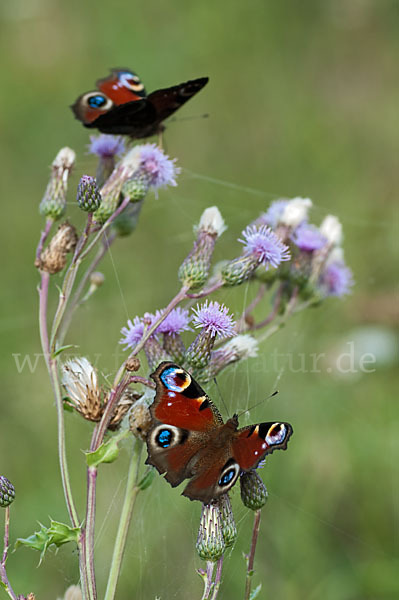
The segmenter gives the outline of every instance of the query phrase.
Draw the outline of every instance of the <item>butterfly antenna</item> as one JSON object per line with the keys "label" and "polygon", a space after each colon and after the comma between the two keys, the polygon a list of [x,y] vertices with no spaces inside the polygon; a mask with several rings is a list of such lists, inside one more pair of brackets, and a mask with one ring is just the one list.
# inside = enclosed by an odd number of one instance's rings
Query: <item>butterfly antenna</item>
{"label": "butterfly antenna", "polygon": [[171,118],[167,120],[167,123],[177,122],[184,121],[201,119],[205,118],[209,118],[209,113],[203,113],[205,114],[198,115],[194,115],[183,117],[171,117]]}
{"label": "butterfly antenna", "polygon": [[214,377],[213,380],[218,391],[218,393],[222,403],[227,415],[229,415],[229,411],[221,393],[220,389],[217,382],[216,377]]}
{"label": "butterfly antenna", "polygon": [[268,397],[261,400],[255,404],[238,414],[238,418],[239,417],[248,412],[252,410],[259,405],[273,397],[277,395],[280,392],[277,390],[270,395]]}

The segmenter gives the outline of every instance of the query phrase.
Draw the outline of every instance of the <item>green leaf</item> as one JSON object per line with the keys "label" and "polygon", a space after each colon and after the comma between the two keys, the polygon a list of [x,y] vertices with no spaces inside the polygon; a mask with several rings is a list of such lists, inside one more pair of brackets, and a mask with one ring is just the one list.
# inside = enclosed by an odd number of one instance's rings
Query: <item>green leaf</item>
{"label": "green leaf", "polygon": [[1,581],[0,580],[0,585],[3,589],[7,591],[8,589],[7,585]]}
{"label": "green leaf", "polygon": [[50,527],[47,528],[39,522],[41,529],[30,536],[26,538],[18,538],[14,547],[25,546],[41,552],[40,556],[39,565],[40,565],[47,550],[51,545],[60,546],[71,541],[78,543],[80,532],[80,528],[72,528],[66,524],[51,520],[50,523]]}
{"label": "green leaf", "polygon": [[155,469],[151,466],[144,475],[138,484],[138,487],[142,490],[144,490],[148,488],[151,484],[154,479],[155,475]]}
{"label": "green leaf", "polygon": [[95,467],[102,463],[111,463],[115,461],[118,457],[119,453],[118,444],[118,439],[114,437],[108,441],[104,443],[95,451],[86,453],[86,461],[88,466],[90,467],[94,466]]}
{"label": "green leaf", "polygon": [[52,353],[52,358],[54,358],[66,350],[72,348],[76,348],[77,346],[73,344],[67,344],[69,345],[65,345],[58,348]]}
{"label": "green leaf", "polygon": [[262,584],[259,584],[251,593],[249,599],[250,600],[255,600],[255,599],[259,594],[261,590]]}

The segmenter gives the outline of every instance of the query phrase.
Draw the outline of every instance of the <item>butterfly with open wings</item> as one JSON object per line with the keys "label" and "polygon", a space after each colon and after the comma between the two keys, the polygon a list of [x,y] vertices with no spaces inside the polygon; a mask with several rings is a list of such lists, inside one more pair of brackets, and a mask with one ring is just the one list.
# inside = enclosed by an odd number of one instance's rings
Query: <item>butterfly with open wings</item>
{"label": "butterfly with open wings", "polygon": [[144,138],[160,133],[164,130],[163,121],[170,116],[208,83],[208,77],[203,77],[163,89],[159,89],[147,95],[143,84],[138,76],[128,69],[111,69],[111,75],[96,82],[98,90],[87,92],[79,96],[71,108],[76,118],[82,122],[85,127],[97,129],[102,133],[128,135],[133,139]]}
{"label": "butterfly with open wings", "polygon": [[184,479],[191,479],[182,494],[189,498],[208,504],[226,492],[234,485],[242,471],[249,471],[255,468],[264,457],[277,449],[286,449],[288,441],[293,432],[291,424],[283,422],[267,422],[249,426],[238,429],[238,418],[236,414],[224,423],[220,413],[206,394],[190,374],[176,364],[169,362],[162,362],[151,376],[156,384],[156,395],[150,410],[152,421],[147,436],[148,457],[146,462],[157,469],[173,487],[179,485]]}

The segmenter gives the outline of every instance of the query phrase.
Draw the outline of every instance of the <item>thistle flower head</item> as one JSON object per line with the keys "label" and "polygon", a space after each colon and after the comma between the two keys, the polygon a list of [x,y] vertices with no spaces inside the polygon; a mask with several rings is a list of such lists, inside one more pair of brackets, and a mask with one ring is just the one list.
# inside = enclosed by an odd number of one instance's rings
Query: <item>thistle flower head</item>
{"label": "thistle flower head", "polygon": [[235,522],[230,499],[228,493],[221,495],[218,501],[220,512],[221,526],[223,538],[225,542],[226,547],[229,547],[233,545],[237,537],[237,530]]}
{"label": "thistle flower head", "polygon": [[82,595],[81,588],[76,585],[72,585],[67,588],[67,589],[63,598],[64,599],[57,599],[60,600],[82,600]]}
{"label": "thistle flower head", "polygon": [[121,136],[116,136],[104,134],[101,134],[97,136],[94,135],[90,136],[90,144],[88,145],[88,149],[89,153],[94,154],[102,158],[111,158],[118,154],[122,154],[125,150],[125,142]]}
{"label": "thistle flower head", "polygon": [[351,269],[347,266],[343,260],[335,260],[333,261],[328,261],[320,277],[319,284],[323,294],[327,296],[332,296],[341,297],[351,293],[351,288],[354,284],[353,275]]}
{"label": "thistle flower head", "polygon": [[102,410],[102,391],[98,384],[97,372],[86,357],[77,357],[64,363],[62,370],[62,383],[68,396],[69,403],[88,420],[97,421],[101,418]]}
{"label": "thistle flower head", "polygon": [[256,258],[259,264],[263,264],[267,269],[270,265],[276,269],[282,261],[286,261],[290,259],[290,254],[288,248],[269,227],[263,226],[259,227],[253,226],[248,226],[242,233],[244,239],[237,240],[244,244],[244,253],[248,256],[250,255]]}
{"label": "thistle flower head", "polygon": [[128,348],[134,349],[137,344],[139,343],[142,338],[145,326],[141,318],[137,316],[132,320],[128,319],[127,323],[127,327],[122,327],[121,332],[124,337],[120,340],[119,344],[125,344],[125,350]]}
{"label": "thistle flower head", "polygon": [[220,348],[220,352],[224,352],[226,356],[232,355],[236,360],[243,359],[252,358],[257,356],[259,347],[258,341],[252,336],[249,334],[241,334],[237,335],[227,342]]}
{"label": "thistle flower head", "polygon": [[312,205],[312,201],[308,198],[297,197],[288,201],[282,212],[282,213],[278,221],[283,225],[294,228],[307,219],[308,211]]}
{"label": "thistle flower head", "polygon": [[60,150],[52,163],[52,170],[49,182],[39,208],[41,214],[54,220],[59,219],[65,213],[66,207],[66,198],[68,182],[68,178],[74,164],[76,156],[72,149],[65,147]]}
{"label": "thistle flower head", "polygon": [[327,215],[320,225],[320,231],[325,237],[328,241],[330,245],[338,246],[342,243],[343,237],[342,229],[342,225],[337,217],[332,215]]}
{"label": "thistle flower head", "polygon": [[213,206],[205,209],[201,216],[200,221],[198,225],[194,227],[194,232],[201,231],[217,237],[220,237],[227,227],[221,214],[217,206]]}
{"label": "thistle flower head", "polygon": [[80,180],[78,185],[77,194],[77,201],[79,208],[86,212],[92,212],[96,211],[99,207],[101,203],[102,199],[96,183],[96,179],[88,175],[83,175]]}
{"label": "thistle flower head", "polygon": [[287,205],[289,201],[285,199],[280,199],[271,203],[267,211],[259,216],[258,223],[266,225],[272,228],[276,228],[279,223],[284,210]]}
{"label": "thistle flower head", "polygon": [[202,511],[196,546],[197,551],[201,559],[216,562],[223,554],[226,548],[226,544],[223,537],[221,519],[219,504],[202,505]]}
{"label": "thistle flower head", "polygon": [[216,301],[210,301],[206,300],[204,304],[198,305],[196,309],[193,309],[194,316],[193,323],[195,327],[204,329],[211,337],[215,337],[217,335],[221,338],[226,338],[234,335],[234,327],[235,323],[231,315],[228,314],[228,309],[225,305],[221,305]]}
{"label": "thistle flower head", "polygon": [[14,487],[10,481],[6,477],[1,475],[0,478],[0,506],[4,508],[8,506],[14,501],[15,495],[15,491]]}
{"label": "thistle flower head", "polygon": [[35,263],[36,267],[51,274],[59,273],[66,266],[67,258],[67,254],[73,252],[76,246],[78,237],[75,228],[67,222],[60,224],[57,231],[46,248],[44,249],[39,258]]}
{"label": "thistle flower head", "polygon": [[318,228],[314,225],[303,222],[294,230],[291,238],[301,251],[308,252],[319,250],[327,244],[327,239]]}
{"label": "thistle flower head", "polygon": [[262,508],[266,502],[268,497],[268,493],[265,485],[259,475],[252,469],[251,471],[242,473],[240,479],[241,498],[245,506],[253,510],[258,510]]}
{"label": "thistle flower head", "polygon": [[180,170],[175,164],[175,159],[171,159],[155,144],[147,143],[149,144],[137,145],[123,158],[123,163],[128,164],[137,164],[136,176],[145,175],[148,179],[148,184],[157,190],[162,187],[171,186],[177,186],[176,177]]}
{"label": "thistle flower head", "polygon": [[[189,314],[188,310],[178,307],[173,309],[155,331],[159,333],[176,336],[184,331],[191,330],[189,325],[191,318]],[[161,311],[157,311],[155,315],[156,318],[161,315]]]}

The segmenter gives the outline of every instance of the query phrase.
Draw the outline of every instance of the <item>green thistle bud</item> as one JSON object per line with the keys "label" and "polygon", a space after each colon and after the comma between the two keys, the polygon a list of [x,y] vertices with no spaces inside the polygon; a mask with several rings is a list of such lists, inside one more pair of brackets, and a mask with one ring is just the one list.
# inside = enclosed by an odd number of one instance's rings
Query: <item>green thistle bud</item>
{"label": "green thistle bud", "polygon": [[218,504],[211,504],[209,505],[203,505],[202,510],[196,546],[197,551],[201,559],[215,562],[219,560],[223,554],[226,548],[226,544],[222,532],[221,519],[220,510]]}
{"label": "green thistle bud", "polygon": [[227,494],[223,494],[219,499],[219,503],[221,522],[222,533],[225,543],[226,547],[230,547],[234,544],[237,537],[237,530],[232,509],[230,498]]}
{"label": "green thistle bud", "polygon": [[179,334],[163,334],[163,347],[166,352],[170,355],[173,360],[179,364],[183,363],[186,350],[183,340]]}
{"label": "green thistle bud", "polygon": [[117,216],[113,223],[113,228],[119,236],[124,237],[130,235],[135,229],[137,225],[139,217],[143,202],[141,201],[126,207],[121,214]]}
{"label": "green thistle bud", "polygon": [[182,284],[192,289],[198,288],[202,286],[208,278],[211,260],[217,238],[222,234],[225,229],[224,221],[217,207],[210,207],[204,211],[201,217],[200,222],[196,229],[197,234],[197,238],[190,253],[183,262],[178,271],[178,277]]}
{"label": "green thistle bud", "polygon": [[102,200],[101,195],[97,187],[95,178],[87,175],[83,175],[80,180],[77,191],[77,201],[78,205],[83,211],[92,213],[96,211],[100,206]]}
{"label": "green thistle bud", "polygon": [[150,370],[155,370],[159,363],[165,360],[170,360],[170,358],[162,347],[158,341],[154,336],[150,336],[150,337],[144,346],[144,350]]}
{"label": "green thistle bud", "polygon": [[224,284],[231,286],[239,285],[251,277],[251,276],[259,265],[259,261],[251,255],[239,257],[230,261],[222,267],[221,273]]}
{"label": "green thistle bud", "polygon": [[207,366],[210,360],[212,351],[216,338],[210,331],[203,329],[197,336],[187,350],[185,355],[185,359],[192,367],[199,368],[203,368]]}
{"label": "green thistle bud", "polygon": [[69,174],[74,164],[76,155],[74,151],[67,147],[59,151],[52,164],[52,171],[49,182],[39,208],[41,214],[46,217],[55,220],[59,219],[65,212],[66,208],[66,197]]}
{"label": "green thistle bud", "polygon": [[14,501],[15,495],[15,491],[14,487],[8,479],[4,476],[0,476],[0,506],[4,508],[10,505]]}
{"label": "green thistle bud", "polygon": [[240,480],[241,498],[245,506],[253,510],[259,510],[265,505],[268,495],[266,487],[262,480],[255,470],[252,470],[241,475]]}
{"label": "green thistle bud", "polygon": [[149,175],[144,172],[137,171],[139,172],[136,175],[126,181],[125,182],[122,188],[122,192],[124,196],[129,197],[131,202],[138,202],[144,199],[149,189],[151,180]]}

